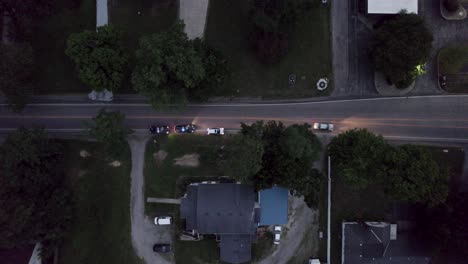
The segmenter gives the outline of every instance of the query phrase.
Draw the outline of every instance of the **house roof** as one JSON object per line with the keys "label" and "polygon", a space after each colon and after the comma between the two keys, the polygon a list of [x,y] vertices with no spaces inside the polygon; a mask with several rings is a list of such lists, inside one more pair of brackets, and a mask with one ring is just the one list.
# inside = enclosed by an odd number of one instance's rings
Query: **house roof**
{"label": "house roof", "polygon": [[259,191],[259,201],[261,210],[260,219],[260,223],[257,225],[278,225],[287,224],[288,220],[288,190],[285,188],[277,186],[272,187],[272,188]]}
{"label": "house roof", "polygon": [[343,255],[343,264],[365,264],[369,263],[384,264],[426,264],[430,263],[430,258],[424,253],[426,253],[419,243],[413,242],[409,233],[405,232],[399,233],[396,240],[390,240],[390,225],[372,226],[352,222],[354,223],[343,223],[343,247],[342,251]]}
{"label": "house roof", "polygon": [[242,263],[247,262],[251,260],[251,243],[253,242],[252,235],[220,235],[220,260],[225,262],[234,263]]}
{"label": "house roof", "polygon": [[250,234],[255,233],[256,228],[254,207],[255,203],[255,195],[253,187],[247,185],[232,183],[219,183],[217,184],[205,184],[189,185],[186,197],[182,198],[181,205],[181,217],[186,219],[187,229],[191,230],[194,229],[203,234]]}
{"label": "house roof", "polygon": [[221,260],[232,263],[241,263],[251,260],[251,243],[255,241],[256,237],[256,229],[259,219],[255,205],[255,193],[253,187],[248,185],[233,183],[225,183],[207,184],[202,183],[188,185],[186,195],[181,199],[180,216],[186,219],[186,230],[195,230],[202,234],[218,234],[221,238],[220,249]]}
{"label": "house roof", "polygon": [[405,10],[409,13],[413,13],[418,14],[418,0],[368,0],[368,14],[398,14],[401,10]]}

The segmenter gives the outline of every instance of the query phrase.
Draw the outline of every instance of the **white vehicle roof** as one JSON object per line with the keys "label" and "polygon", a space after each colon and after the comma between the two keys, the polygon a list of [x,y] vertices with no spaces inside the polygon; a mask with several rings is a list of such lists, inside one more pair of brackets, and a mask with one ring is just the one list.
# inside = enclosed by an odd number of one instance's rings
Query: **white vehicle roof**
{"label": "white vehicle roof", "polygon": [[162,216],[158,217],[155,217],[154,222],[157,225],[167,225],[171,224],[171,217],[169,216]]}
{"label": "white vehicle roof", "polygon": [[413,13],[418,14],[418,0],[368,0],[368,14],[398,14],[401,10],[405,10],[409,13]]}

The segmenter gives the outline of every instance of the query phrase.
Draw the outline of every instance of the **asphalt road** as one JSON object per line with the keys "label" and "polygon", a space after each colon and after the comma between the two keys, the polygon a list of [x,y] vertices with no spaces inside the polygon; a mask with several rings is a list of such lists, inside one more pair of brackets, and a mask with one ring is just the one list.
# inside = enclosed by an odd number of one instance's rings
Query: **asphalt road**
{"label": "asphalt road", "polygon": [[[381,98],[282,104],[238,104],[216,105],[193,105],[181,110],[159,112],[152,109],[148,104],[109,104],[105,105],[107,109],[120,111],[126,114],[128,124],[131,128],[146,130],[150,124],[166,124],[171,126],[191,122],[197,125],[201,132],[208,127],[224,127],[228,130],[238,130],[240,122],[250,123],[259,120],[279,120],[287,124],[297,123],[332,122],[337,126],[335,133],[357,127],[367,128],[386,137],[395,139],[460,142],[468,143],[468,95],[459,95],[455,96],[442,96],[390,98]],[[20,114],[11,113],[3,104],[0,109],[0,131],[7,131],[22,126],[28,127],[37,126],[42,126],[53,131],[65,132],[83,129],[83,121],[91,118],[102,108],[103,104],[75,104],[35,104],[29,106]]]}

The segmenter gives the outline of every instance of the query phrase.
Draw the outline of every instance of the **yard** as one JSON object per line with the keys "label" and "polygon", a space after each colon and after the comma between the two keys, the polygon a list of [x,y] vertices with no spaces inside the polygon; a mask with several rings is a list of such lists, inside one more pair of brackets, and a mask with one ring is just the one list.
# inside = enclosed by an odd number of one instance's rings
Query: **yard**
{"label": "yard", "polygon": [[[113,263],[132,264],[143,263],[135,254],[131,243],[130,230],[130,172],[131,166],[130,153],[128,152],[120,167],[113,167],[109,165],[109,161],[102,159],[104,149],[96,143],[92,143],[72,140],[74,141],[64,141],[66,148],[66,160],[67,176],[72,187],[74,206],[74,217],[71,229],[59,251],[59,263],[68,264]],[[80,157],[80,150],[86,150],[91,156],[84,158]]]}
{"label": "yard", "polygon": [[[441,86],[445,90],[452,93],[464,93],[468,92],[468,45],[455,45],[444,48],[440,52],[438,58],[439,74],[446,77],[445,81],[441,81]],[[445,85],[442,84],[444,82],[445,82]]]}
{"label": "yard", "polygon": [[56,93],[63,94],[68,93],[89,92],[89,88],[79,80],[73,64],[69,58],[65,55],[66,41],[71,33],[82,31],[86,29],[90,30],[94,30],[96,26],[96,5],[94,0],[79,0],[75,1],[56,1],[58,6],[56,11],[51,15],[33,22],[34,27],[31,42],[35,56],[35,62],[37,66],[34,75],[37,94],[51,94]]}
{"label": "yard", "polygon": [[[229,140],[229,136],[221,137],[198,135],[176,135],[172,134],[167,137],[156,137],[147,144],[145,156],[145,167],[144,171],[145,179],[145,197],[175,198],[179,198],[185,194],[184,185],[190,182],[209,180],[217,180],[220,175],[215,163],[216,153],[226,140]],[[176,263],[218,263],[219,257],[219,248],[216,241],[211,238],[195,242],[175,240],[175,255]],[[179,206],[162,204],[147,203],[145,207],[145,211],[147,215],[168,214],[178,217],[179,213]],[[253,245],[252,251],[253,259],[260,259],[263,255],[268,253],[272,243],[272,239],[271,234],[267,234],[264,239],[259,239],[259,243]],[[187,165],[195,165],[194,160],[186,157],[191,154],[199,154],[199,163],[196,167]],[[176,161],[181,165],[175,165]],[[180,225],[175,228],[179,229]]]}
{"label": "yard", "polygon": [[[260,96],[271,98],[309,97],[330,94],[331,88],[325,93],[319,93],[316,88],[316,83],[319,78],[326,77],[331,78],[331,57],[330,46],[329,5],[319,5],[318,0],[311,10],[307,11],[304,18],[296,28],[296,32],[292,33],[288,55],[279,63],[274,65],[265,65],[260,63],[248,46],[247,36],[251,27],[249,23],[248,14],[251,1],[247,0],[232,1],[228,0],[210,1],[209,11],[205,33],[205,39],[209,45],[221,51],[225,55],[229,62],[232,74],[219,89],[218,96]],[[297,75],[296,84],[292,87],[288,86],[288,77],[291,73]]]}

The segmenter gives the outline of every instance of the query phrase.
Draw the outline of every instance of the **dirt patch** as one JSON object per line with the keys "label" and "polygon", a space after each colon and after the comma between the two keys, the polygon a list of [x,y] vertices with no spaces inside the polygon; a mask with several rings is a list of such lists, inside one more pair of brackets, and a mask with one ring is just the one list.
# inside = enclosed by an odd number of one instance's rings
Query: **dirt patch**
{"label": "dirt patch", "polygon": [[158,152],[153,153],[153,157],[156,163],[159,164],[163,162],[166,158],[168,154],[167,152],[163,150],[159,150]]}
{"label": "dirt patch", "polygon": [[177,158],[176,157],[174,164],[179,166],[192,167],[198,167],[199,165],[199,154],[188,154],[181,157]]}
{"label": "dirt patch", "polygon": [[81,150],[80,153],[80,157],[85,158],[89,157],[92,155],[90,153],[85,150]]}
{"label": "dirt patch", "polygon": [[114,167],[120,167],[121,166],[121,162],[117,160],[115,161],[114,161],[108,164],[111,166]]}

